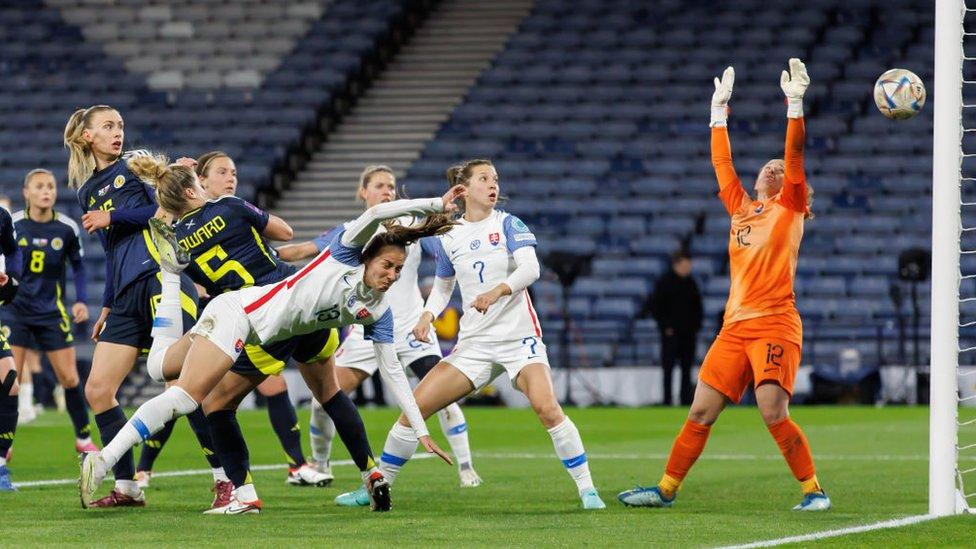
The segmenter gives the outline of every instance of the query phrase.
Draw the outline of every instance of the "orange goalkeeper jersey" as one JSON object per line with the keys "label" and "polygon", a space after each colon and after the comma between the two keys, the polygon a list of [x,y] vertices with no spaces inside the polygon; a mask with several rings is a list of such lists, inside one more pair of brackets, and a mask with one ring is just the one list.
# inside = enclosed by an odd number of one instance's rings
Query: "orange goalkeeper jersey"
{"label": "orange goalkeeper jersey", "polygon": [[802,326],[795,306],[794,279],[807,208],[807,190],[803,164],[804,121],[800,119],[789,119],[785,150],[785,168],[783,188],[780,193],[764,201],[752,200],[744,190],[733,166],[727,128],[713,127],[711,138],[712,161],[720,187],[718,194],[731,218],[729,246],[731,285],[724,318],[725,325],[748,319],[777,315],[777,321],[769,326],[783,337],[802,345]]}

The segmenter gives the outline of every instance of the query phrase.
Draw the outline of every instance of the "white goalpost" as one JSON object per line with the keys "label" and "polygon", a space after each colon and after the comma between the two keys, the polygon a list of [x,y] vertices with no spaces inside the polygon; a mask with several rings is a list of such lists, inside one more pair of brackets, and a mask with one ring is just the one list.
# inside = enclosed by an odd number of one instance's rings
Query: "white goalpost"
{"label": "white goalpost", "polygon": [[942,516],[967,512],[966,496],[962,483],[964,471],[959,470],[958,419],[959,398],[958,393],[959,353],[976,350],[959,348],[960,316],[960,277],[975,278],[976,274],[964,275],[960,270],[962,222],[961,184],[968,178],[962,178],[962,160],[967,156],[962,149],[964,131],[963,122],[963,109],[972,106],[963,104],[962,87],[976,82],[963,79],[963,62],[974,62],[976,58],[965,58],[963,43],[965,34],[963,24],[968,10],[963,0],[937,0],[935,6],[933,173],[933,190],[930,395],[929,500],[929,515]]}

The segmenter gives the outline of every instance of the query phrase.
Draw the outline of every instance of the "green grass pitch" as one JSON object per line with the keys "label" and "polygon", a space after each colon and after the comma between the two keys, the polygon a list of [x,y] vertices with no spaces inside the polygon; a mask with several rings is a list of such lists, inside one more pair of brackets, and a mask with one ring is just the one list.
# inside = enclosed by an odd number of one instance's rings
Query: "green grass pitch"
{"label": "green grass pitch", "polygon": [[[663,510],[625,508],[614,499],[618,491],[659,479],[670,444],[684,417],[684,409],[568,409],[583,435],[595,481],[609,508],[601,512],[582,512],[572,481],[553,454],[550,440],[530,410],[466,408],[475,465],[485,482],[479,489],[459,489],[455,470],[434,459],[413,460],[404,469],[393,491],[394,511],[384,514],[334,506],[332,497],[356,486],[359,476],[352,465],[336,466],[336,482],[329,488],[287,487],[283,467],[253,473],[265,512],[256,516],[204,516],[199,512],[210,503],[210,476],[199,474],[154,479],[145,509],[81,510],[75,484],[25,487],[15,494],[0,493],[0,546],[29,547],[45,545],[229,547],[322,546],[415,546],[706,547],[781,538],[926,513],[927,509],[927,408],[796,407],[792,415],[806,431],[813,447],[820,478],[835,504],[828,513],[800,514],[789,510],[800,498],[797,486],[754,408],[730,408],[717,423],[704,454],[686,481],[674,508]],[[11,467],[15,482],[78,477],[68,417],[50,412],[18,430]],[[900,547],[973,546],[976,535],[976,517],[955,517],[899,528],[816,541],[829,547],[896,546]],[[281,464],[284,457],[263,410],[239,414],[250,447],[253,466]],[[157,464],[157,472],[207,468],[190,431],[182,419]],[[393,410],[364,410],[373,450],[379,455]],[[976,434],[960,433],[961,443],[976,442]],[[335,460],[349,459],[338,440]],[[976,417],[972,410],[963,410],[964,419]],[[442,440],[435,419],[430,428]],[[304,431],[307,413],[300,414]],[[976,467],[973,456],[964,463]]]}

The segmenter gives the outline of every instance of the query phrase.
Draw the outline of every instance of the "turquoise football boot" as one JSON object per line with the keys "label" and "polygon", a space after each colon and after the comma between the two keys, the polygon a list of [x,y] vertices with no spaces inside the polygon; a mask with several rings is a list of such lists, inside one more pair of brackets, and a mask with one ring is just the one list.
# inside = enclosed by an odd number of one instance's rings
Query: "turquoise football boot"
{"label": "turquoise football boot", "polygon": [[591,488],[586,490],[580,494],[583,508],[587,510],[605,509],[606,507],[605,503],[603,502],[595,488]]}
{"label": "turquoise football boot", "polygon": [[364,487],[360,486],[358,489],[350,492],[343,493],[335,497],[334,501],[338,506],[357,507],[364,507],[370,504],[368,493]]}
{"label": "turquoise football boot", "polygon": [[665,497],[658,486],[648,487],[638,487],[625,491],[618,494],[618,500],[627,506],[640,507],[668,508],[672,506],[676,496],[669,498]]}

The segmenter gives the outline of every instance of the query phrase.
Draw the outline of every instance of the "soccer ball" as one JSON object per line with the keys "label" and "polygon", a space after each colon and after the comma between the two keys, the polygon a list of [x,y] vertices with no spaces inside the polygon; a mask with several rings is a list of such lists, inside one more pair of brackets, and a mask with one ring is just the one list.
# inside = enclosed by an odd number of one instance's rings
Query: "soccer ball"
{"label": "soccer ball", "polygon": [[904,119],[911,118],[919,112],[925,104],[926,92],[924,85],[919,77],[909,70],[896,68],[884,72],[878,79],[874,88],[874,99],[877,107],[884,116],[891,119]]}

